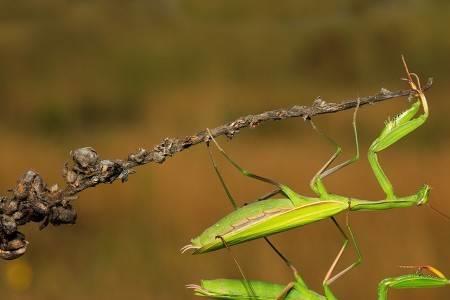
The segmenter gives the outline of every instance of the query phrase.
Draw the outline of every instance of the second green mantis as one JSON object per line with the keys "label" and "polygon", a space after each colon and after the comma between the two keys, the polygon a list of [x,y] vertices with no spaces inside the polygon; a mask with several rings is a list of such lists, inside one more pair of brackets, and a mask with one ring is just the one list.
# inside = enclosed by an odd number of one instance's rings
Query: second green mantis
{"label": "second green mantis", "polygon": [[[208,297],[212,299],[229,299],[242,300],[246,299],[261,300],[338,300],[330,288],[328,283],[324,281],[324,296],[308,288],[304,281],[299,274],[295,272],[295,280],[287,285],[283,285],[260,281],[248,281],[229,279],[203,280],[200,285],[188,285],[187,287],[194,290],[195,295]],[[450,280],[445,277],[440,271],[430,266],[417,266],[418,272],[385,279],[378,284],[377,300],[388,300],[388,289],[431,288],[443,287],[450,285]],[[249,288],[250,284],[254,294],[249,293]],[[429,275],[422,272],[425,269],[429,271]]]}

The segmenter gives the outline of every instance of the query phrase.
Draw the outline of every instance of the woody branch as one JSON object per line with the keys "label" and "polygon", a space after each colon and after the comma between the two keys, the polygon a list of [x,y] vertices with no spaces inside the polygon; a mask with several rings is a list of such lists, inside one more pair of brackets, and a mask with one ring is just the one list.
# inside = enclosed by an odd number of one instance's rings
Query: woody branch
{"label": "woody branch", "polygon": [[[6,194],[0,197],[0,257],[4,259],[14,259],[26,253],[28,242],[23,234],[19,231],[19,227],[31,222],[39,223],[42,230],[49,224],[55,225],[75,223],[77,215],[72,203],[83,190],[105,183],[112,183],[118,179],[123,182],[127,180],[129,174],[134,173],[134,168],[149,163],[162,163],[168,158],[192,146],[208,141],[209,137],[205,129],[193,135],[177,138],[166,138],[150,150],[140,148],[123,160],[118,159],[114,160],[101,159],[95,150],[89,146],[69,152],[73,162],[64,164],[63,173],[65,184],[62,188],[57,185],[48,186],[40,175],[33,171],[29,170],[18,180],[17,185]],[[382,88],[376,95],[347,100],[339,103],[327,102],[317,97],[311,106],[294,106],[288,109],[278,109],[257,114],[244,116],[223,125],[210,129],[214,138],[223,135],[231,138],[239,133],[241,129],[257,127],[269,121],[273,121],[299,117],[308,119],[318,115],[339,112],[353,108],[357,105],[363,106],[387,100],[411,95],[413,90],[401,90],[392,92]],[[427,91],[432,85],[431,77],[422,89]]]}

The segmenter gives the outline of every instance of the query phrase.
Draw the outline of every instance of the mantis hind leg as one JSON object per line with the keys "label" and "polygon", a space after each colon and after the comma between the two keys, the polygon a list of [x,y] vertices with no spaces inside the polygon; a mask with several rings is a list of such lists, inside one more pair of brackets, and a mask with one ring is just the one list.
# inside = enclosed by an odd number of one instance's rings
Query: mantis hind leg
{"label": "mantis hind leg", "polygon": [[314,176],[311,181],[310,184],[311,189],[320,197],[326,197],[328,193],[322,181],[323,178],[334,173],[339,170],[353,163],[359,159],[359,145],[357,128],[356,124],[356,120],[357,112],[359,108],[359,100],[354,111],[352,124],[354,133],[356,152],[354,157],[339,164],[329,169],[330,166],[340,154],[342,151],[341,147],[332,139],[318,129],[311,119],[310,122],[314,130],[330,142],[336,149],[334,153],[324,165],[320,169]]}
{"label": "mantis hind leg", "polygon": [[[392,119],[387,121],[385,126],[378,138],[374,140],[369,149],[368,154],[368,159],[375,176],[379,184],[385,193],[388,200],[396,200],[392,184],[385,174],[378,161],[377,153],[389,147],[421,126],[427,119],[429,114],[427,101],[425,96],[420,87],[420,84],[417,75],[410,73],[404,60],[402,57],[407,76],[407,80],[411,88],[415,94],[414,96],[418,100],[412,104],[410,108],[401,113]],[[424,113],[415,118],[414,117],[418,112],[421,106],[423,107]],[[414,82],[411,75],[414,75],[417,82]]]}
{"label": "mantis hind leg", "polygon": [[[209,156],[214,169],[225,192],[234,209],[238,209],[239,208],[236,201],[232,195],[228,187],[225,182],[221,173],[216,163],[208,143],[207,142],[207,147]],[[265,200],[281,192],[281,189],[277,187],[276,189],[256,199],[259,201]]]}
{"label": "mantis hind leg", "polygon": [[208,151],[209,156],[214,169],[216,174],[217,175],[226,194],[234,209],[238,209],[238,206],[228,187],[225,182],[221,173],[217,166],[217,165],[213,156],[210,148],[209,143],[206,143]]}
{"label": "mantis hind leg", "polygon": [[[294,203],[292,204],[297,204],[304,201],[304,199],[299,197],[299,195],[285,185],[279,183],[271,179],[264,177],[260,176],[250,172],[243,168],[233,160],[228,155],[218,143],[213,136],[210,130],[208,128],[207,131],[210,138],[213,142],[216,147],[229,163],[231,163],[239,172],[245,176],[276,186],[276,189],[265,196],[259,198],[258,200],[264,200],[280,192],[282,193]],[[207,142],[208,150],[209,154],[212,161],[213,166],[226,193],[230,201],[235,209],[239,208],[238,207],[228,188],[225,183],[221,174],[216,164],[212,154],[209,147]]]}
{"label": "mantis hind leg", "polygon": [[237,267],[243,279],[245,288],[246,288],[248,294],[253,298],[257,299],[257,296],[253,288],[251,283],[247,278],[244,272],[237,259],[233,254],[230,248],[223,237],[221,236],[216,236],[216,238],[220,239],[225,247],[229,252],[233,259],[235,264]]}
{"label": "mantis hind leg", "polygon": [[276,299],[277,300],[281,300],[286,299],[286,298],[292,289],[294,289],[296,283],[303,287],[303,288],[307,289],[306,283],[304,281],[299,274],[297,270],[294,265],[290,262],[290,260],[285,257],[267,237],[264,237],[265,240],[276,254],[282,259],[289,268],[293,271],[295,282],[292,282],[288,283],[280,294]]}
{"label": "mantis hind leg", "polygon": [[[303,280],[298,273],[296,268],[293,265],[273,244],[267,237],[264,237],[265,240],[269,245],[284,262],[290,267],[294,274],[295,281],[288,283],[276,298],[276,300],[284,300],[295,287],[297,283],[298,284],[306,289],[306,285]],[[233,254],[230,248],[225,240],[222,236],[217,236],[216,238],[220,239],[225,247],[229,252],[233,259],[243,279],[245,287],[247,291],[247,295],[251,296],[252,298],[259,299],[256,294],[250,282],[247,278],[244,272],[237,259]]]}
{"label": "mantis hind leg", "polygon": [[357,260],[347,267],[332,277],[332,274],[344,251],[348,245],[349,239],[345,232],[333,216],[332,218],[333,222],[337,227],[339,231],[343,236],[345,240],[341,248],[332,264],[327,273],[324,279],[323,284],[325,292],[327,299],[332,300],[336,300],[338,299],[334,296],[329,287],[329,285],[349,271],[354,268],[362,262],[362,258],[359,247],[355,238],[349,225],[348,216],[347,212],[346,221],[346,226],[350,236],[350,239],[355,248],[357,255]]}

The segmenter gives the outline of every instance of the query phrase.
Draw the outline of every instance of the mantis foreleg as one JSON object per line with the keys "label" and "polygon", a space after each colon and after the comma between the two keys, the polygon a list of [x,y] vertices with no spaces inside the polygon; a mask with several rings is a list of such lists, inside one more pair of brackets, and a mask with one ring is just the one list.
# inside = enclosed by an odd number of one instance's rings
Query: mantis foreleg
{"label": "mantis foreleg", "polygon": [[[445,277],[442,272],[431,266],[411,266],[408,268],[416,268],[417,270],[415,274],[402,275],[397,277],[383,279],[379,284],[378,289],[378,300],[388,300],[388,291],[390,288],[395,289],[422,288],[433,288],[446,286],[450,285],[450,280]],[[421,272],[426,270],[432,275],[426,275]]]}
{"label": "mantis foreleg", "polygon": [[[387,148],[419,127],[427,120],[429,114],[427,101],[425,96],[420,87],[420,84],[417,77],[414,73],[410,73],[403,57],[402,58],[407,75],[407,80],[411,88],[416,94],[414,95],[418,100],[408,109],[387,122],[385,127],[379,136],[371,145],[368,152],[368,158],[369,162],[378,182],[385,193],[388,200],[392,200],[396,199],[391,182],[390,181],[385,174],[378,161],[377,153]],[[424,112],[416,118],[412,118],[416,115],[422,105]],[[413,80],[411,75],[415,76],[417,80],[417,85]]]}

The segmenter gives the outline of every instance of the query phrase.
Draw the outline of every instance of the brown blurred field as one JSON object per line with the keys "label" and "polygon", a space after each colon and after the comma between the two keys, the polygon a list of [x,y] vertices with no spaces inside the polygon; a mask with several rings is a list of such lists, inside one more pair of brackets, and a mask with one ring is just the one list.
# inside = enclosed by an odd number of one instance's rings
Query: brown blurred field
{"label": "brown blurred field", "polygon": [[[165,137],[189,135],[207,127],[213,127],[243,115],[297,104],[308,105],[318,96],[334,101],[374,94],[382,87],[394,90],[406,88],[399,54],[405,54],[412,69],[423,77],[435,77],[435,85],[427,94],[430,101],[431,116],[426,125],[379,156],[399,195],[412,194],[425,182],[433,187],[431,202],[441,210],[450,214],[449,183],[450,150],[449,95],[450,38],[448,28],[450,5],[447,1],[286,1],[277,4],[271,1],[60,1],[0,1],[0,160],[0,185],[3,193],[13,186],[17,178],[28,169],[36,170],[50,183],[62,183],[61,170],[70,150],[84,146],[93,146],[103,158],[122,158],[139,147],[150,148]],[[0,293],[2,298],[26,300],[81,299],[195,299],[183,286],[201,279],[240,276],[226,251],[200,256],[181,255],[178,250],[197,234],[231,209],[209,162],[205,147],[197,146],[174,157],[161,166],[153,165],[138,169],[127,183],[102,186],[84,192],[76,203],[79,216],[77,224],[38,231],[35,225],[24,229],[31,244],[27,254],[17,262],[0,262]],[[400,265],[432,264],[450,276],[450,224],[426,207],[376,213],[353,213],[350,222],[359,241],[364,258],[362,265],[335,283],[332,287],[339,299],[375,299],[377,283],[383,278],[401,274]],[[310,194],[308,182],[333,149],[300,119],[263,125],[257,129],[244,131],[230,142],[219,139],[229,154],[248,169],[288,184],[301,193]],[[321,292],[321,281],[343,241],[331,222],[325,221],[273,237],[274,241],[297,266],[310,286]],[[286,283],[292,278],[290,272],[261,240],[233,248],[250,278]],[[364,155],[358,163],[327,179],[326,183],[333,192],[369,199],[383,198]],[[363,153],[381,129],[386,119],[407,107],[406,99],[398,99],[362,109],[357,118]],[[318,125],[343,146],[345,159],[354,153],[350,111],[316,118]],[[224,175],[236,197],[244,203],[268,191],[271,187],[246,179],[220,159]],[[450,287],[441,289],[394,291],[390,299],[450,299]],[[352,261],[355,253],[347,251],[343,266]]]}

